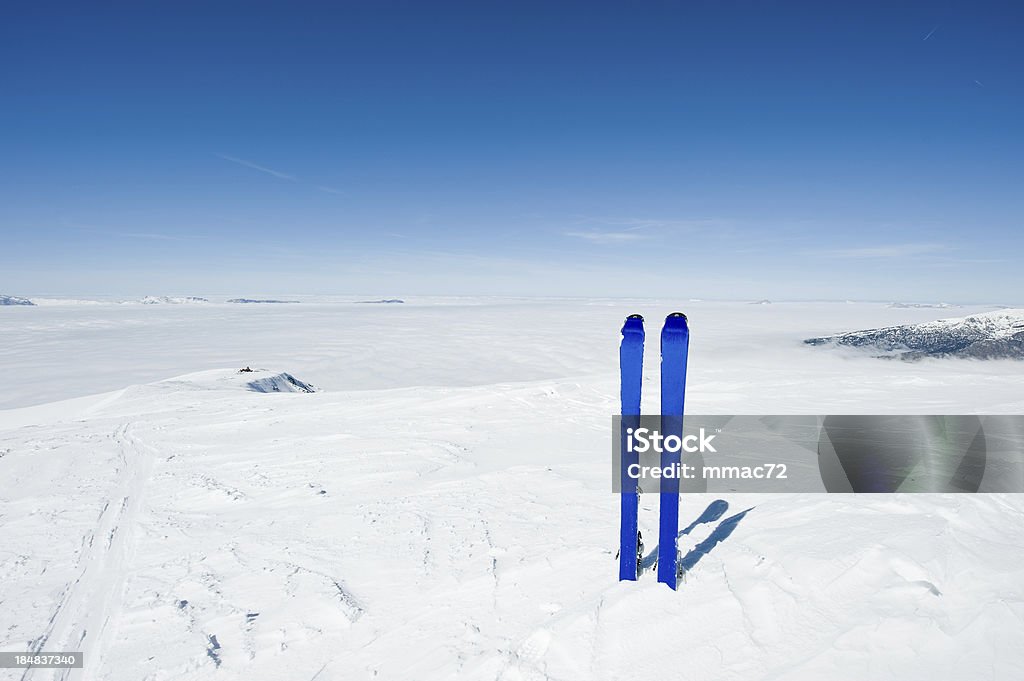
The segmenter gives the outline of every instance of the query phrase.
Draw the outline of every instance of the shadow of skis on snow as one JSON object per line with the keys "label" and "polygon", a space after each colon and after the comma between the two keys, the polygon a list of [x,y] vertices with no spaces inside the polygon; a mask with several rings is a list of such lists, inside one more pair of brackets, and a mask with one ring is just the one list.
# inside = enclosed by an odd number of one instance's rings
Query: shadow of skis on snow
{"label": "shadow of skis on snow", "polygon": [[711,503],[700,516],[678,534],[677,539],[689,534],[697,525],[713,522],[719,519],[729,509],[729,504],[724,500],[716,500]]}
{"label": "shadow of skis on snow", "polygon": [[[684,556],[678,557],[677,568],[677,576],[681,577],[692,568],[719,543],[728,538],[742,519],[754,507],[751,507],[722,521],[706,539],[695,546]],[[714,522],[721,518],[730,506],[727,501],[719,499],[714,501],[689,525],[677,534],[677,540],[691,533],[697,526]],[[641,561],[641,571],[652,570],[657,566],[658,548],[657,544]]]}
{"label": "shadow of skis on snow", "polygon": [[[707,538],[695,546],[685,555],[678,559],[677,566],[677,578],[681,578],[698,564],[701,559],[706,555],[717,545],[729,537],[741,521],[754,507],[751,507],[722,521]],[[702,518],[709,513],[716,504],[722,505],[716,508],[717,515],[713,519],[704,522],[711,522],[722,516],[729,505],[725,501],[719,500],[712,503],[701,517]],[[680,535],[686,534],[701,521],[699,519]]]}

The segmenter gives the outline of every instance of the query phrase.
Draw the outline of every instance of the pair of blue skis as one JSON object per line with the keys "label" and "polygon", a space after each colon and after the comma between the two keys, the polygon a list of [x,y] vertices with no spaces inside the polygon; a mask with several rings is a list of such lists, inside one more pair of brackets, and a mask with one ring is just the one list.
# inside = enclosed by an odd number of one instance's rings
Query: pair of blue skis
{"label": "pair of blue skis", "polygon": [[[635,314],[627,317],[623,328],[620,348],[621,402],[621,507],[619,580],[635,581],[640,571],[643,548],[638,525],[638,481],[626,474],[628,467],[638,462],[638,455],[626,446],[626,429],[638,427],[641,410],[642,367],[645,334],[642,315]],[[686,316],[677,312],[667,316],[661,335],[661,395],[662,435],[682,435],[682,430],[689,333]],[[679,478],[661,478],[660,485],[660,511],[657,580],[675,589],[677,581],[677,543],[679,508]],[[664,467],[680,464],[680,453],[662,452],[660,465]]]}

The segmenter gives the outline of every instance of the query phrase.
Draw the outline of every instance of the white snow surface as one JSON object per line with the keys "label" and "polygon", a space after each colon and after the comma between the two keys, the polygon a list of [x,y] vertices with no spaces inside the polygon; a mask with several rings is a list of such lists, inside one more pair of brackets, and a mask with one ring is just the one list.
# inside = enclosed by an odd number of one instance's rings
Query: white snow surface
{"label": "white snow surface", "polygon": [[[727,495],[725,519],[750,508],[727,538],[707,551],[674,593],[646,574],[636,583],[617,583],[618,497],[610,492],[610,415],[617,411],[617,333],[625,313],[642,312],[648,318],[644,400],[656,412],[659,320],[676,307],[688,313],[692,334],[687,410],[693,413],[1020,413],[1024,362],[947,360],[895,363],[804,347],[803,337],[934,319],[934,310],[843,303],[751,305],[744,302],[409,300],[406,305],[12,307],[0,310],[0,372],[5,382],[0,423],[0,650],[84,650],[85,670],[0,670],[0,679],[301,679],[1007,679],[1024,677],[1024,502],[1019,495]],[[316,385],[318,392],[253,392],[249,382],[285,375]],[[657,499],[642,499],[640,518],[649,552],[657,540]],[[684,527],[719,497],[687,494],[680,503]],[[684,551],[710,535],[719,521],[698,526],[680,540]]]}

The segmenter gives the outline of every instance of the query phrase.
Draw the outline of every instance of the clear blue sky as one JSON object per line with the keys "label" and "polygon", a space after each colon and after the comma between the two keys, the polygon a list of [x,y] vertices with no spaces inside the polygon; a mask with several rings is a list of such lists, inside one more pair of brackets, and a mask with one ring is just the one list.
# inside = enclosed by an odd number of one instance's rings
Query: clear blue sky
{"label": "clear blue sky", "polygon": [[789,298],[850,298],[1017,302],[1024,298],[1024,6],[1017,2],[580,2],[19,3],[6,7],[0,26],[2,97],[0,113],[0,294],[454,293]]}

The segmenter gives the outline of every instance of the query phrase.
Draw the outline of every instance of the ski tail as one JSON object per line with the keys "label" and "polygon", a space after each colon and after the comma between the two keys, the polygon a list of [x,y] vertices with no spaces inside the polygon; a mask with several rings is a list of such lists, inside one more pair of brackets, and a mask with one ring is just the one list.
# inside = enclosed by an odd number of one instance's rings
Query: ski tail
{"label": "ski tail", "polygon": [[638,481],[627,475],[628,466],[639,461],[637,453],[627,453],[626,434],[628,428],[635,428],[639,426],[644,340],[643,316],[635,314],[627,317],[622,330],[622,340],[620,346],[620,376],[621,420],[620,433],[622,454],[620,472],[621,492],[620,496],[621,514],[620,528],[619,579],[633,581],[638,578],[641,546],[638,524]]}
{"label": "ski tail", "polygon": [[[666,437],[673,435],[682,436],[689,333],[686,316],[677,312],[667,316],[661,335],[661,396],[662,434]],[[679,508],[679,477],[660,479],[660,509],[658,563],[657,568],[658,581],[667,584],[674,590],[677,585],[677,548]],[[663,469],[680,464],[680,452],[663,451],[661,455],[661,465]]]}

